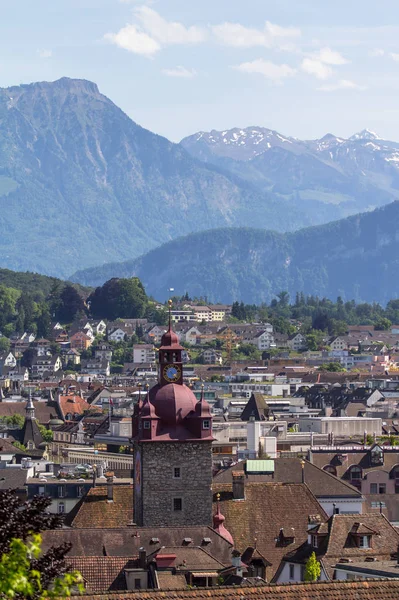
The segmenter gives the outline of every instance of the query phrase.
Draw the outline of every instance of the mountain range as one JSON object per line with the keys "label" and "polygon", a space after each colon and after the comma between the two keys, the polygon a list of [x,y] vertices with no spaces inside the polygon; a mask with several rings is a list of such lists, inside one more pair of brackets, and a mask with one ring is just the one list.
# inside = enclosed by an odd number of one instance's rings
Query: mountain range
{"label": "mountain range", "polygon": [[176,294],[188,293],[192,296],[205,296],[212,302],[230,302],[238,300],[250,303],[270,302],[277,293],[286,289],[293,297],[297,291],[335,299],[339,296],[346,300],[387,302],[391,298],[399,297],[399,201],[381,208],[334,222],[285,234],[250,228],[227,228],[195,233],[167,243],[135,260],[102,266],[76,273],[71,279],[85,285],[96,286],[113,277],[140,277],[148,293],[160,300],[166,299],[170,287],[174,288]]}
{"label": "mountain range", "polygon": [[253,185],[261,192],[268,192],[275,197],[292,200],[306,209],[311,201],[315,210],[329,208],[332,219],[375,208],[399,198],[399,143],[383,140],[376,134],[366,129],[346,139],[329,134],[317,140],[304,140],[283,136],[275,131],[259,127],[249,127],[244,129],[234,129],[223,131],[200,132],[183,139],[181,143],[193,156],[206,163],[220,167]]}
{"label": "mountain range", "polygon": [[110,100],[99,92],[96,84],[83,80],[63,78],[51,83],[45,82],[0,89],[0,248],[2,266],[16,270],[34,270],[48,275],[67,276],[77,269],[112,261],[133,258],[166,241],[191,232],[225,226],[249,225],[255,222],[260,226],[285,231],[309,224],[324,222],[331,217],[329,210],[313,211],[264,191],[226,170],[194,158],[179,144],[175,144],[137,125]]}
{"label": "mountain range", "polygon": [[399,144],[381,140],[373,132],[364,131],[347,140],[328,135],[320,140],[302,141],[261,127],[195,134],[176,144],[139,126],[98,90],[96,84],[83,80],[63,78],[51,83],[43,82],[0,89],[0,249],[3,267],[65,277],[78,269],[135,258],[165,242],[190,233],[223,227],[254,226],[284,232],[319,224],[386,204],[399,198]]}

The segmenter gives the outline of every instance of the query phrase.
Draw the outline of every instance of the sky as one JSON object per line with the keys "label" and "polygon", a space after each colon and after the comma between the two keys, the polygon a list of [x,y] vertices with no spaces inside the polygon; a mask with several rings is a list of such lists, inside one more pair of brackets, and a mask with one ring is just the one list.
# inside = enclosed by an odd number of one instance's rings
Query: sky
{"label": "sky", "polygon": [[333,0],[62,0],[0,0],[0,87],[45,80],[52,81],[64,76],[87,79],[97,83],[100,90],[139,124],[174,141],[199,131],[222,130],[234,127],[261,126],[276,130],[283,134],[305,139],[319,138],[328,132],[345,138],[367,127],[385,139],[399,141],[399,4],[396,0]]}

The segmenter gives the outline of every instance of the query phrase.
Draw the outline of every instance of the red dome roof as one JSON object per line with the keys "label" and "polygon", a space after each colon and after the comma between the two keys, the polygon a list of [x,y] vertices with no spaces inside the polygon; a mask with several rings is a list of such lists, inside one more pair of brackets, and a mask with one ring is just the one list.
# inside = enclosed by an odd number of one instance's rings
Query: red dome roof
{"label": "red dome roof", "polygon": [[179,339],[177,334],[172,330],[170,326],[167,332],[163,334],[162,338],[161,339],[161,347],[178,346],[179,346]]}
{"label": "red dome roof", "polygon": [[156,415],[164,422],[172,425],[180,422],[192,412],[195,411],[197,400],[193,392],[185,385],[171,383],[163,386],[157,384],[149,391],[149,401],[154,407]]}

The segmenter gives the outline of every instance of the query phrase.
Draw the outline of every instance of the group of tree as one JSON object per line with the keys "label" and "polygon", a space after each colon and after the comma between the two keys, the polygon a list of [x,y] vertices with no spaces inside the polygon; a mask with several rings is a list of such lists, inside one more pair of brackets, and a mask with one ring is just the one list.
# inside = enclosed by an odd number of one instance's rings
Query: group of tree
{"label": "group of tree", "polygon": [[[299,322],[301,332],[306,335],[318,335],[318,332],[327,333],[331,336],[345,335],[348,325],[365,325],[373,326],[378,330],[388,330],[393,323],[399,323],[399,299],[393,299],[388,302],[385,308],[377,303],[357,303],[353,300],[344,302],[340,296],[335,302],[327,298],[320,298],[316,296],[297,293],[294,301],[290,302],[289,292],[282,291],[269,304],[249,305],[242,302],[234,302],[232,306],[232,321],[261,322],[270,322],[278,333],[292,334],[296,331],[295,323]],[[309,337],[308,342],[310,349],[318,347],[318,340],[313,340]]]}
{"label": "group of tree", "polygon": [[[167,311],[158,308],[155,302],[148,298],[141,282],[138,278],[120,279],[114,278],[94,290],[89,289],[59,280],[36,275],[15,273],[15,285],[22,288],[14,287],[0,283],[0,352],[8,351],[9,339],[14,333],[33,332],[38,337],[47,337],[50,332],[51,323],[57,321],[66,325],[88,318],[115,320],[119,318],[145,318],[158,324],[164,324],[167,320]],[[12,272],[7,272],[6,284],[13,283]],[[3,280],[0,271],[0,282]],[[25,276],[21,280],[20,274]]]}
{"label": "group of tree", "polygon": [[46,598],[58,598],[69,596],[73,590],[82,591],[81,576],[76,572],[70,572],[65,562],[65,556],[72,546],[66,543],[50,548],[46,551],[42,550],[41,532],[62,527],[62,517],[47,512],[51,499],[37,496],[21,504],[15,492],[8,490],[0,492],[0,597],[5,598],[39,600]]}

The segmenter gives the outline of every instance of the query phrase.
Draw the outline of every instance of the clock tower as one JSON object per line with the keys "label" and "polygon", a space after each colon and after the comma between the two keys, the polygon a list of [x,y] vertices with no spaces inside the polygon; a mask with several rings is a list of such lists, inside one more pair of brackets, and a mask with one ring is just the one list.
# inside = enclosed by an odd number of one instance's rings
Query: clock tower
{"label": "clock tower", "polygon": [[134,452],[134,522],[139,526],[165,526],[212,525],[212,418],[209,406],[203,396],[198,400],[190,388],[183,383],[183,374],[182,351],[177,334],[172,330],[169,304],[169,329],[163,336],[159,350],[159,382],[142,397],[141,393],[132,418],[132,437]]}
{"label": "clock tower", "polygon": [[171,307],[171,301],[169,301],[169,328],[162,338],[162,344],[159,350],[159,380],[161,385],[166,385],[172,383],[183,385],[183,371],[182,354],[183,348],[179,343],[178,336],[172,331],[171,324],[171,317],[170,313]]}

